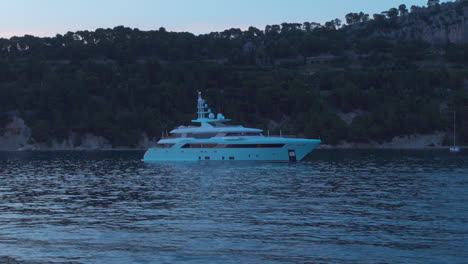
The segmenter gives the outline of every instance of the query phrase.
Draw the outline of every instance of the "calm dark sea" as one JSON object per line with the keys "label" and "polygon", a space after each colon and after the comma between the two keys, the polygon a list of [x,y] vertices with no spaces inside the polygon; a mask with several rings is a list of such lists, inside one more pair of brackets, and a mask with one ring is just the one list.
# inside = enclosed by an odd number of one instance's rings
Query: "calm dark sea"
{"label": "calm dark sea", "polygon": [[468,263],[468,153],[450,154],[448,150],[428,151],[352,151],[316,150],[304,164],[222,163],[183,163],[145,164],[140,161],[144,152],[36,152],[0,153],[0,260],[12,259],[28,263],[297,263]]}

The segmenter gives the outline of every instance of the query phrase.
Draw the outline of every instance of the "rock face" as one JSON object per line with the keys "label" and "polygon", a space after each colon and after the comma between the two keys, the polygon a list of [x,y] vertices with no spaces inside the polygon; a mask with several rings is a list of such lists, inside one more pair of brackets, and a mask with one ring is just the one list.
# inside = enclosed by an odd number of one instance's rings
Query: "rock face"
{"label": "rock face", "polygon": [[402,16],[398,18],[398,29],[394,29],[389,31],[380,31],[374,32],[374,36],[381,36],[401,40],[420,39],[433,45],[460,44],[468,43],[468,1],[462,0],[460,1],[444,3],[440,6],[428,8],[419,8],[407,16]]}
{"label": "rock face", "polygon": [[151,140],[146,133],[144,133],[140,141],[137,146],[138,149],[145,149],[145,150],[149,148],[154,147],[156,146],[157,140]]}
{"label": "rock face", "polygon": [[461,44],[468,43],[468,7],[463,8],[463,14],[458,14],[454,9],[435,17],[432,23],[425,22],[424,24],[423,19],[412,27],[419,27],[422,29],[420,33],[414,35],[420,35],[421,39],[425,41],[434,45],[443,45],[448,43],[455,44]]}
{"label": "rock face", "polygon": [[361,110],[358,109],[348,113],[344,113],[338,112],[337,114],[346,124],[351,125],[355,117],[361,116],[369,112]]}
{"label": "rock face", "polygon": [[50,146],[39,144],[37,148],[43,150],[108,150],[113,149],[112,146],[107,139],[103,138],[105,137],[96,136],[92,134],[79,135],[71,132],[68,137],[62,141],[53,140]]}
{"label": "rock face", "polygon": [[23,148],[28,146],[28,142],[31,136],[31,131],[25,123],[23,119],[17,117],[13,117],[10,123],[2,130],[0,130],[0,137],[0,150],[15,150]]}
{"label": "rock face", "polygon": [[412,149],[432,147],[441,147],[442,145],[445,134],[444,132],[436,132],[438,133],[423,135],[419,134],[409,135],[410,136],[395,137],[389,142],[384,143],[379,147],[384,148],[405,148]]}
{"label": "rock face", "polygon": [[[33,143],[31,129],[25,124],[24,120],[18,117],[13,117],[9,124],[4,129],[0,129],[0,151],[13,151],[36,150],[110,150],[115,149],[106,138],[88,133],[89,134],[80,135],[70,132],[68,137],[61,141],[53,139],[50,144],[38,143]],[[137,147],[139,149],[146,149],[149,147],[154,145],[154,141],[152,141],[144,134],[141,141]],[[123,149],[123,147],[118,148],[119,149]]]}
{"label": "rock face", "polygon": [[107,139],[103,138],[104,137],[97,136],[90,134],[85,134],[85,135],[81,137],[81,142],[80,146],[77,147],[80,149],[90,150],[105,149],[112,149],[112,146]]}
{"label": "rock face", "polygon": [[444,138],[446,134],[443,132],[437,132],[432,134],[416,134],[403,136],[399,137],[395,137],[390,141],[380,144],[374,141],[371,141],[367,143],[356,143],[348,142],[344,141],[337,145],[320,145],[319,148],[324,149],[336,148],[343,149],[422,149],[436,147],[442,147]]}

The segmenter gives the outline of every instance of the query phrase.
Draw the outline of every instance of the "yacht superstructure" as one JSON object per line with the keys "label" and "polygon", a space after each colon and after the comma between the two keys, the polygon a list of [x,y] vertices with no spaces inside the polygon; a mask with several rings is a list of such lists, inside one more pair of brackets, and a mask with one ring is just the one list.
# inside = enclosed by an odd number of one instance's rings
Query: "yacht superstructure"
{"label": "yacht superstructure", "polygon": [[157,143],[156,147],[148,149],[144,156],[143,161],[149,162],[158,161],[249,161],[274,162],[294,162],[302,160],[305,156],[316,148],[321,142],[321,140],[263,136],[261,129],[249,128],[241,126],[232,126],[225,124],[232,120],[225,118],[220,112],[215,116],[202,97],[201,92],[198,92],[197,111],[197,119],[192,122],[201,124],[198,126],[181,126],[171,131],[169,135],[160,139]]}

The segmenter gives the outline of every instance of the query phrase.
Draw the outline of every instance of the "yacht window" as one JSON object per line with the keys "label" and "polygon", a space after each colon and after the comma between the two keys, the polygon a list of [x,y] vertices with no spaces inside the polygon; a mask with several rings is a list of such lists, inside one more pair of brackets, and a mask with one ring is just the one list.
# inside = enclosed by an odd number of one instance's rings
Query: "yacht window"
{"label": "yacht window", "polygon": [[156,144],[156,148],[170,148],[174,146],[176,144],[168,143],[163,143],[161,144]]}
{"label": "yacht window", "polygon": [[222,123],[218,122],[209,122],[209,124],[213,125],[211,126],[220,127],[225,127],[226,125]]}
{"label": "yacht window", "polygon": [[227,144],[221,145],[222,144],[218,145],[218,148],[281,148],[285,145],[283,144]]}
{"label": "yacht window", "polygon": [[263,135],[259,132],[231,132],[233,133],[228,133],[227,132],[226,137],[230,137],[245,136],[259,136]]}
{"label": "yacht window", "polygon": [[206,143],[188,143],[184,145],[183,144],[182,148],[280,148],[284,147],[285,144],[226,144]]}
{"label": "yacht window", "polygon": [[181,147],[184,148],[214,148],[219,144],[207,143],[188,143]]}
{"label": "yacht window", "polygon": [[216,133],[191,133],[186,136],[190,138],[203,139],[208,139],[216,136],[218,134]]}
{"label": "yacht window", "polygon": [[228,133],[227,132],[226,137],[231,137],[242,136],[242,133]]}

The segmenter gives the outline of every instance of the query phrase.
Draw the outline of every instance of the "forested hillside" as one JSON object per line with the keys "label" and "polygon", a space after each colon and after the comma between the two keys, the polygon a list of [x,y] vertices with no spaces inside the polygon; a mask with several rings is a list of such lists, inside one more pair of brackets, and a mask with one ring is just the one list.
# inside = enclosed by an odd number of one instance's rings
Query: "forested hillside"
{"label": "forested hillside", "polygon": [[[451,142],[452,116],[456,110],[459,141],[468,145],[468,0],[440,4],[435,0],[430,0],[427,7],[407,7],[403,5],[378,14],[350,13],[343,20],[335,19],[323,24],[311,22],[270,25],[263,30],[251,27],[247,30],[233,29],[197,36],[190,33],[167,32],[164,28],[153,31],[142,31],[121,26],[112,29],[72,32],[50,38],[29,36],[0,39],[0,128],[4,128],[15,119],[22,119],[30,130],[27,136],[27,144],[44,143],[67,140],[73,135],[73,146],[80,146],[82,136],[89,134],[106,138],[113,147],[134,147],[140,144],[144,134],[151,139],[159,137],[162,131],[169,130],[192,119],[196,110],[196,90],[202,91],[210,104],[227,116],[241,123],[290,134],[319,137],[328,144],[337,144],[343,141],[383,143],[397,136],[442,132],[446,134],[445,143]],[[5,128],[0,135],[7,133]]]}

